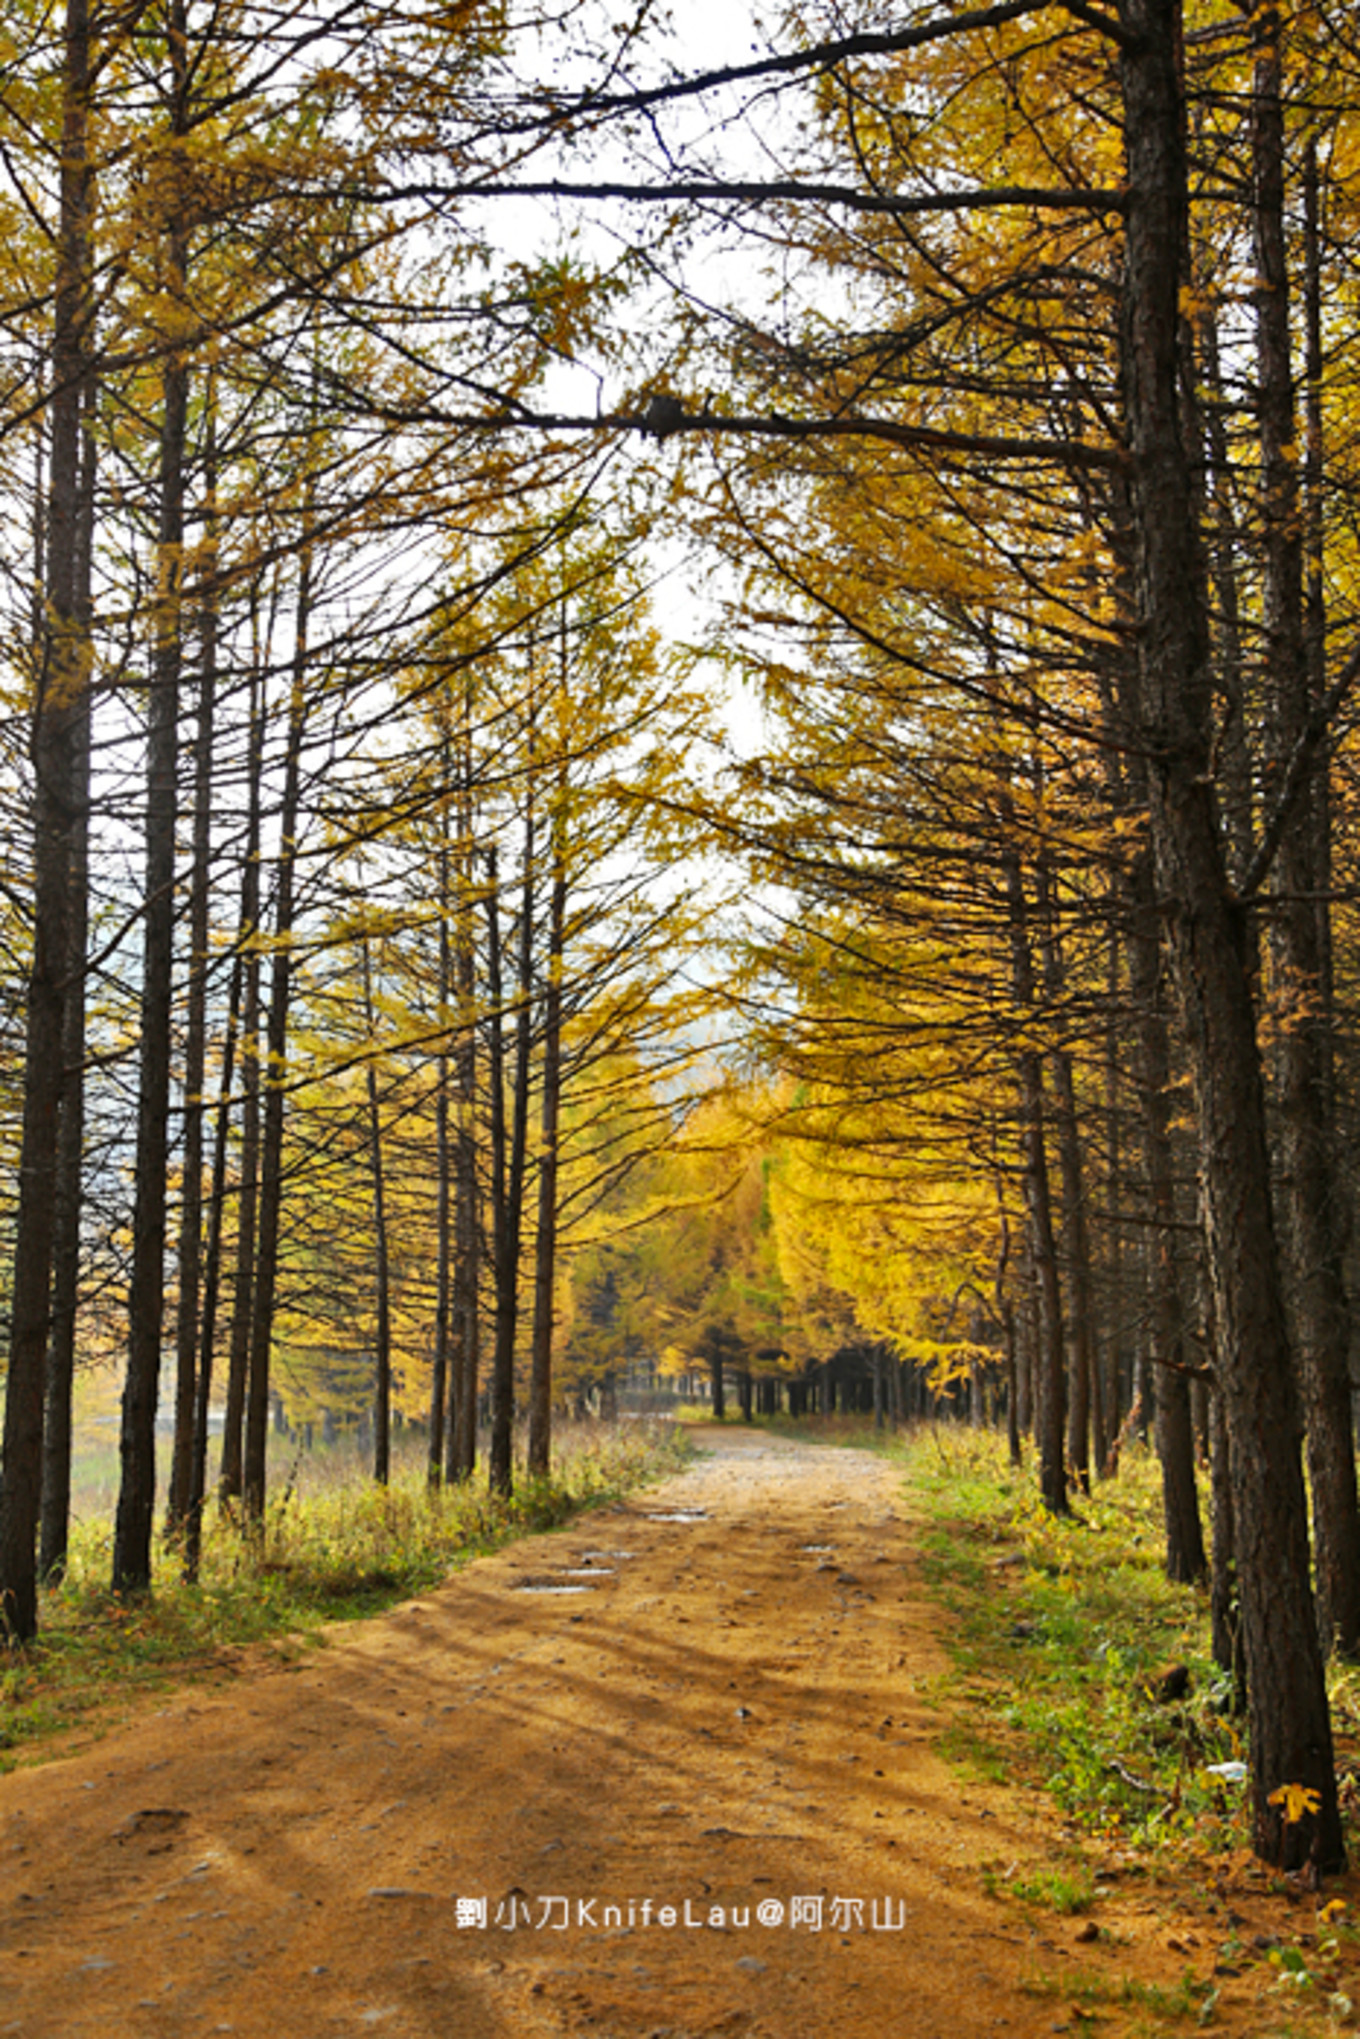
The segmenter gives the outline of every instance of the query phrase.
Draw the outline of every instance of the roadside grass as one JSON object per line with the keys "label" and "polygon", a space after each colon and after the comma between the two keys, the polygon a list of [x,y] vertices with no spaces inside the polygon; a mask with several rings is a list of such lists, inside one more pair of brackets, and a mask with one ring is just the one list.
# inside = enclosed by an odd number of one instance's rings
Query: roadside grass
{"label": "roadside grass", "polygon": [[88,1521],[75,1530],[66,1579],[41,1595],[39,1639],[27,1647],[0,1647],[0,1772],[41,1751],[43,1740],[169,1684],[233,1665],[233,1653],[250,1645],[270,1645],[285,1657],[319,1641],[322,1623],[367,1616],[435,1585],[468,1560],[516,1538],[560,1526],[576,1515],[680,1468],[693,1450],[671,1426],[632,1422],[604,1432],[590,1424],[562,1435],[548,1480],[519,1479],[510,1501],[488,1494],[483,1481],[431,1495],[416,1454],[385,1489],[375,1486],[349,1454],[331,1465],[329,1481],[312,1468],[306,1493],[292,1479],[269,1504],[260,1533],[249,1537],[216,1510],[206,1525],[200,1582],[190,1587],[180,1577],[178,1552],[157,1535],[153,1593],[126,1599],[108,1589],[111,1526],[107,1519]]}
{"label": "roadside grass", "polygon": [[[908,1491],[928,1523],[922,1553],[928,1578],[958,1620],[953,1648],[959,1668],[985,1686],[988,1735],[1011,1746],[1011,1765],[1050,1790],[1073,1824],[1105,1839],[1154,1850],[1188,1840],[1201,1850],[1231,1849],[1245,1842],[1241,1787],[1211,1774],[1208,1766],[1242,1760],[1244,1726],[1228,1710],[1229,1682],[1211,1660],[1207,1594],[1166,1580],[1162,1566],[1160,1475],[1154,1456],[1139,1447],[1125,1453],[1119,1477],[1075,1498],[1070,1519],[1051,1517],[1036,1499],[1031,1471],[1011,1468],[1000,1437],[960,1430],[915,1438],[907,1452]],[[1173,1665],[1189,1674],[1183,1694],[1166,1697],[1161,1681]]]}

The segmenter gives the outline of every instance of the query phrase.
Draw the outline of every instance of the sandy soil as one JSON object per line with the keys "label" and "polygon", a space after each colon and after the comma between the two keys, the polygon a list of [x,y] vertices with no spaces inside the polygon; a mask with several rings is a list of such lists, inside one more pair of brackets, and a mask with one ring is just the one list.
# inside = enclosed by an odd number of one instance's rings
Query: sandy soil
{"label": "sandy soil", "polygon": [[[729,1430],[695,1468],[631,1501],[476,1562],[443,1587],[379,1619],[329,1632],[325,1647],[199,1685],[80,1753],[0,1779],[0,2031],[38,2039],[190,2039],[216,2032],[313,2039],[375,2031],[390,2039],[582,2034],[640,2039],[749,2034],[755,2039],[963,2039],[1083,2030],[1060,1989],[1069,1975],[1175,1980],[1213,1966],[1213,1949],[1150,1905],[1116,1905],[1100,1941],[1080,1945],[1081,1919],[1031,1918],[984,1892],[981,1865],[1033,1864],[1055,1848],[1057,1821],[1031,1793],[963,1784],[932,1749],[942,1722],[927,1695],[949,1671],[938,1613],[920,1587],[897,1474],[876,1458]],[[1020,1986],[1043,1971],[1061,1993],[1035,1997]],[[1132,2029],[1113,2006],[1100,2012],[1101,2033]]]}

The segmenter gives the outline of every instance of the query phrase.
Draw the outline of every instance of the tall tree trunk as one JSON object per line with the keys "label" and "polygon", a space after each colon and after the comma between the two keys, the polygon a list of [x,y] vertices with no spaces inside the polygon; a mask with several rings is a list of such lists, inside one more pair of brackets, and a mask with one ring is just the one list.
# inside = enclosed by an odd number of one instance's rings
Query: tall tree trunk
{"label": "tall tree trunk", "polygon": [[253,1305],[260,1152],[260,1051],[261,975],[259,944],[261,917],[260,881],[264,727],[263,648],[253,626],[249,746],[247,770],[247,834],[241,880],[238,944],[244,959],[244,1007],[242,1025],[241,1157],[238,1190],[232,1318],[218,1491],[223,1503],[238,1499],[242,1493],[244,1425]]}
{"label": "tall tree trunk", "polygon": [[45,1377],[65,1042],[65,993],[69,959],[72,793],[80,698],[88,680],[88,634],[81,617],[79,551],[82,400],[90,353],[89,238],[93,185],[88,156],[91,51],[87,0],[68,0],[63,51],[63,123],[54,307],[51,438],[44,632],[32,715],[34,933],[27,996],[20,1181],[3,1438],[4,1481],[0,1489],[0,1625],[15,1640],[28,1640],[37,1630],[36,1536],[40,1506]]}
{"label": "tall tree trunk", "polygon": [[217,1112],[208,1219],[208,1236],[204,1258],[202,1323],[198,1343],[199,1357],[195,1382],[194,1430],[184,1534],[184,1576],[190,1584],[198,1578],[202,1540],[202,1520],[206,1497],[210,1402],[219,1293],[233,1073],[243,976],[243,960],[239,951],[233,963]]}
{"label": "tall tree trunk", "polygon": [[550,1461],[552,1365],[562,1031],[562,980],[567,890],[565,796],[565,769],[560,779],[553,823],[553,873],[550,897],[544,1025],[538,1210],[535,1249],[535,1286],[527,1462],[529,1474],[547,1477]]}
{"label": "tall tree trunk", "polygon": [[1201,370],[1208,400],[1203,409],[1204,463],[1208,471],[1212,542],[1211,567],[1216,606],[1213,661],[1215,689],[1221,704],[1222,814],[1227,843],[1227,863],[1233,883],[1240,884],[1250,866],[1255,844],[1255,779],[1248,722],[1238,580],[1244,545],[1235,505],[1231,447],[1225,419],[1228,407],[1221,370],[1216,308],[1205,291],[1197,325]]}
{"label": "tall tree trunk", "polygon": [[[91,738],[91,700],[88,686],[80,691],[72,737],[68,954],[64,991],[62,1098],[58,1142],[51,1301],[51,1326],[46,1368],[39,1564],[43,1579],[54,1580],[64,1574],[69,1540],[73,1399],[84,1178],[86,996]],[[82,632],[89,634],[92,616],[91,582],[95,511],[96,435],[94,428],[95,379],[90,375],[85,389],[79,515],[77,594]]]}
{"label": "tall tree trunk", "polygon": [[1124,1204],[1125,1182],[1121,1117],[1121,1020],[1120,993],[1122,946],[1119,920],[1115,907],[1117,884],[1112,890],[1107,909],[1109,916],[1107,989],[1108,1009],[1104,1061],[1104,1098],[1106,1193],[1105,1197],[1107,1317],[1111,1330],[1108,1342],[1108,1362],[1103,1368],[1100,1433],[1097,1448],[1098,1470],[1103,1474],[1109,1472],[1122,1418],[1120,1393],[1125,1302]]}
{"label": "tall tree trunk", "polygon": [[[1304,1388],[1318,1616],[1323,1645],[1353,1656],[1360,1647],[1360,1531],[1349,1377],[1349,1311],[1342,1273],[1328,1080],[1330,1013],[1326,1005],[1319,913],[1318,829],[1311,799],[1299,802],[1282,833],[1275,871],[1272,946],[1283,1013],[1278,1057],[1278,1099],[1294,1337]],[[1284,224],[1284,126],[1281,99],[1279,11],[1268,3],[1251,16],[1255,47],[1252,126],[1257,276],[1256,293],[1257,389],[1264,523],[1265,666],[1271,741],[1269,787],[1280,787],[1313,712],[1303,595],[1303,527],[1299,491],[1290,325],[1290,286]]]}
{"label": "tall tree trunk", "polygon": [[[1086,1188],[1071,1055],[1061,1046],[1050,1054],[1062,1205],[1062,1259],[1067,1275],[1067,1325],[1070,1356],[1067,1432],[1067,1459],[1082,1493],[1090,1493],[1090,1437],[1093,1400],[1099,1413],[1098,1359],[1086,1208]],[[1050,1012],[1057,1013],[1064,995],[1064,970],[1048,860],[1041,855],[1036,879],[1044,989]]]}
{"label": "tall tree trunk", "polygon": [[450,748],[446,732],[442,747],[444,801],[440,818],[440,843],[437,860],[439,909],[437,998],[442,1041],[437,1062],[435,1109],[436,1131],[436,1300],[426,1481],[434,1492],[441,1488],[444,1472],[446,1413],[450,1432],[455,1424],[454,1397],[450,1391],[451,1225],[449,1109],[450,1058],[447,1047],[452,985],[450,927],[449,760]]}
{"label": "tall tree trunk", "polygon": [[[1191,471],[1182,437],[1178,382],[1180,298],[1187,198],[1179,0],[1119,0],[1126,184],[1123,358],[1138,555],[1140,726],[1134,737],[1149,759],[1151,834],[1198,1109],[1203,1198],[1236,1504],[1238,1565],[1249,1698],[1253,1836],[1257,1852],[1275,1864],[1333,1870],[1345,1862],[1322,1661],[1312,1600],[1298,1409],[1271,1206],[1263,1095],[1242,910],[1227,881],[1212,785],[1212,677],[1202,558]],[[1319,1810],[1290,1824],[1271,1796],[1285,1783],[1315,1790]]]}
{"label": "tall tree trunk", "polygon": [[474,933],[470,736],[470,713],[461,740],[456,939],[454,970],[459,1029],[455,1054],[456,1100],[454,1252],[452,1288],[451,1417],[449,1426],[447,1472],[451,1481],[469,1479],[475,1467],[480,1347],[480,1230],[477,1140],[477,1066],[476,953]]}
{"label": "tall tree trunk", "polygon": [[[263,1521],[266,1490],[269,1384],[283,1187],[282,1170],[289,1004],[291,991],[294,890],[300,796],[301,754],[307,714],[306,688],[312,592],[312,549],[307,537],[300,558],[276,881],[275,920],[267,1024],[257,1249],[253,1291],[243,1459],[243,1502],[247,1521],[257,1525]],[[312,511],[310,496],[303,516],[310,526]]]}
{"label": "tall tree trunk", "polygon": [[1162,1003],[1160,947],[1154,880],[1149,856],[1139,856],[1132,877],[1131,987],[1139,1063],[1141,1132],[1148,1194],[1150,1292],[1149,1337],[1157,1448],[1161,1467],[1167,1577],[1184,1583],[1198,1582],[1207,1570],[1197,1499],[1192,1426],[1184,1341],[1186,1314],[1177,1248],[1176,1207],[1170,1123],[1171,1057]]}
{"label": "tall tree trunk", "polygon": [[[1030,1261],[1035,1284],[1034,1420],[1039,1459],[1040,1495],[1045,1506],[1054,1514],[1069,1514],[1065,1465],[1066,1372],[1061,1300],[1046,1151],[1042,1060],[1037,1050],[1023,1049],[1018,1058],[1019,1112]],[[1008,839],[1002,847],[1002,864],[1008,897],[1012,990],[1019,1011],[1033,1012],[1036,991],[1023,880],[1018,852]],[[1003,824],[1014,820],[1007,795],[1000,800]]]}
{"label": "tall tree trunk", "polygon": [[[141,1591],[149,1587],[156,1474],[155,1437],[164,1306],[180,682],[182,651],[185,454],[189,373],[186,357],[178,350],[168,353],[163,371],[154,649],[148,719],[146,849],[138,1108],[127,1368],[123,1393],[120,1444],[121,1475],[114,1534],[112,1577],[116,1591]],[[184,0],[169,0],[167,31],[175,184],[180,174],[179,145],[188,128],[188,70]],[[166,236],[167,297],[177,311],[185,299],[189,239],[177,189]]]}
{"label": "tall tree trunk", "polygon": [[[200,647],[198,716],[195,743],[194,823],[189,898],[189,968],[185,1042],[182,1181],[177,1300],[175,1428],[166,1522],[167,1535],[181,1531],[186,1517],[192,1480],[202,1252],[202,1186],[209,943],[210,861],[217,643],[215,592],[209,592],[199,611]],[[207,429],[204,478],[206,507],[202,573],[210,584],[215,564],[215,496],[214,393],[210,378],[206,397]]]}
{"label": "tall tree trunk", "polygon": [[366,1076],[375,1244],[375,1270],[376,1340],[374,1394],[374,1481],[386,1486],[390,1477],[391,1394],[391,1340],[389,1248],[381,1125],[376,1065],[376,1026],[372,992],[369,940],[366,934],[362,944],[362,973],[369,1052]]}
{"label": "tall tree trunk", "polygon": [[514,1391],[515,1286],[511,1258],[511,1222],[507,1159],[503,1025],[503,975],[500,928],[498,855],[494,846],[488,851],[487,942],[489,1128],[491,1153],[492,1254],[495,1289],[495,1338],[491,1392],[492,1399],[489,1476],[492,1491],[509,1494],[512,1484],[512,1442]]}

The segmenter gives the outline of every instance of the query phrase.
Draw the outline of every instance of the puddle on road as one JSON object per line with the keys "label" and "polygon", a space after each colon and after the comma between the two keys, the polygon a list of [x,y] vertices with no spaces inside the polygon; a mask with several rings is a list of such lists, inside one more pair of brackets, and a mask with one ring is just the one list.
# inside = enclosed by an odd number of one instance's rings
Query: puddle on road
{"label": "puddle on road", "polygon": [[567,1595],[587,1593],[594,1589],[591,1585],[576,1583],[565,1583],[559,1578],[547,1579],[527,1578],[516,1582],[512,1591],[545,1595]]}
{"label": "puddle on road", "polygon": [[693,1523],[708,1520],[707,1511],[697,1510],[668,1512],[648,1514],[644,1519],[655,1522],[668,1523]]}
{"label": "puddle on road", "polygon": [[824,1555],[834,1553],[836,1547],[832,1544],[810,1543],[797,1547],[801,1553]]}
{"label": "puddle on road", "polygon": [[596,1564],[577,1567],[561,1567],[561,1576],[566,1579],[592,1579],[618,1576],[612,1567]]}
{"label": "puddle on road", "polygon": [[602,1560],[628,1560],[634,1557],[634,1552],[620,1549],[590,1549],[581,1554],[581,1565],[591,1565]]}

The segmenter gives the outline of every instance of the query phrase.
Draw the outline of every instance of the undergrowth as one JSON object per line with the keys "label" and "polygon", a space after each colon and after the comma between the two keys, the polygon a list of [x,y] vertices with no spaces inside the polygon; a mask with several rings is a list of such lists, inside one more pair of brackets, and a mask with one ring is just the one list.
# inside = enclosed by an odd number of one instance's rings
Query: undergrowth
{"label": "undergrowth", "polygon": [[126,1599],[108,1589],[111,1525],[97,1520],[75,1529],[66,1578],[41,1596],[39,1640],[22,1648],[0,1649],[0,1769],[7,1768],[42,1738],[78,1722],[106,1703],[230,1663],[233,1649],[270,1642],[287,1654],[316,1640],[322,1622],[368,1615],[436,1584],[462,1563],[518,1536],[548,1529],[678,1467],[691,1453],[682,1436],[667,1426],[631,1425],[567,1438],[548,1480],[521,1477],[510,1500],[488,1494],[482,1481],[430,1494],[422,1467],[414,1462],[383,1489],[365,1478],[351,1459],[333,1484],[301,1494],[292,1479],[269,1505],[260,1533],[249,1537],[220,1514],[209,1517],[199,1583],[183,1583],[178,1551],[157,1537],[153,1593]]}
{"label": "undergrowth", "polygon": [[[1207,1594],[1164,1577],[1159,1469],[1150,1452],[1127,1451],[1118,1477],[1074,1498],[1071,1518],[1053,1517],[1037,1501],[1031,1472],[1010,1467],[999,1436],[957,1432],[919,1439],[909,1457],[909,1490],[931,1523],[923,1547],[928,1574],[958,1618],[956,1650],[960,1668],[985,1681],[991,1730],[1017,1742],[1020,1761],[1051,1791],[1075,1825],[1146,1848],[1191,1838],[1202,1848],[1234,1847],[1244,1839],[1241,1786],[1211,1773],[1209,1766],[1242,1760],[1245,1726],[1229,1711],[1230,1683],[1212,1662]],[[1169,1697],[1161,1681],[1174,1665],[1188,1673],[1184,1691]]]}

